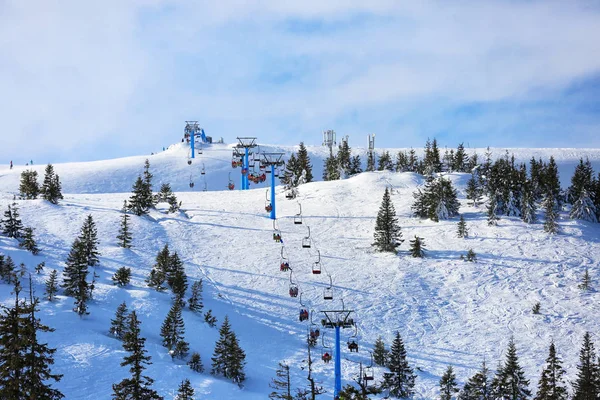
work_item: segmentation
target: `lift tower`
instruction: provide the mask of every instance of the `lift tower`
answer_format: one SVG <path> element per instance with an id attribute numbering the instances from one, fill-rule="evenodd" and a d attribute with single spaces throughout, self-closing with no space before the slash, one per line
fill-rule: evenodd
<path id="1" fill-rule="evenodd" d="M 275 220 L 276 218 L 275 195 L 275 180 L 276 176 L 275 172 L 275 168 L 280 167 L 284 165 L 283 157 L 284 153 L 268 153 L 262 152 L 262 159 L 261 163 L 266 167 L 270 167 L 271 169 L 271 206 L 270 219 Z"/>
<path id="2" fill-rule="evenodd" d="M 328 147 L 329 147 L 331 154 L 334 145 L 336 145 L 336 134 L 334 130 L 325 130 L 327 131 L 323 131 L 323 141 L 322 145 Z"/>
<path id="3" fill-rule="evenodd" d="M 375 145 L 375 134 L 372 134 L 368 135 L 368 154 L 367 171 L 374 171 L 375 169 L 375 157 L 374 153 Z M 369 166 L 371 166 L 371 169 L 369 169 Z"/>
<path id="4" fill-rule="evenodd" d="M 256 137 L 237 137 L 238 142 L 239 142 L 236 146 L 237 149 L 244 149 L 244 153 L 242 155 L 242 163 L 241 190 L 249 190 L 249 182 L 248 178 L 249 168 L 249 154 L 252 154 L 249 150 L 254 148 L 258 145 L 254 142 L 256 141 Z"/>
<path id="5" fill-rule="evenodd" d="M 341 357 L 340 334 L 340 328 L 350 328 L 355 326 L 355 321 L 349 316 L 354 310 L 347 310 L 343 308 L 342 310 L 336 310 L 320 311 L 324 314 L 324 318 L 321 321 L 323 327 L 326 328 L 335 329 L 335 358 L 334 362 L 335 372 L 334 399 L 337 399 L 341 389 Z"/>
<path id="6" fill-rule="evenodd" d="M 204 130 L 198 125 L 198 121 L 185 121 L 186 125 L 184 129 L 184 136 L 190 140 L 191 148 L 191 158 L 195 158 L 195 145 L 197 136 L 203 143 L 207 143 L 208 139 L 204 132 Z"/>

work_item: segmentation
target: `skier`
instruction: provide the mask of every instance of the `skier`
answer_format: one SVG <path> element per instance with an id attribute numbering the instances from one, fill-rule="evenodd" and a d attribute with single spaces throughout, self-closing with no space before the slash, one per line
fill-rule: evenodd
<path id="1" fill-rule="evenodd" d="M 10 168 L 12 171 L 13 165 L 13 163 L 11 159 L 10 164 Z"/>

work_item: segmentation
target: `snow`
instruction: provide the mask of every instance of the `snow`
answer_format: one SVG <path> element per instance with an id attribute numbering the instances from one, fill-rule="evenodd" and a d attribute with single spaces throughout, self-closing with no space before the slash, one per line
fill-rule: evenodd
<path id="1" fill-rule="evenodd" d="M 74 299 L 59 295 L 55 303 L 41 302 L 41 321 L 57 330 L 43 337 L 57 350 L 53 372 L 64 374 L 63 380 L 55 385 L 70 399 L 110 399 L 111 385 L 128 375 L 127 368 L 119 366 L 124 354 L 121 343 L 108 334 L 111 319 L 121 301 L 137 311 L 152 364 L 147 371 L 159 393 L 170 399 L 182 379 L 189 378 L 199 398 L 265 399 L 279 360 L 290 363 L 294 387 L 305 386 L 305 338 L 310 321 L 299 323 L 300 298 L 289 298 L 290 275 L 279 271 L 281 245 L 272 240 L 273 225 L 264 210 L 266 184 L 252 185 L 252 191 L 226 191 L 229 171 L 238 187 L 240 172 L 230 167 L 231 145 L 210 145 L 188 166 L 186 145 L 178 143 L 155 155 L 91 162 L 54 164 L 63 185 L 64 199 L 56 206 L 42 200 L 18 201 L 24 225 L 34 227 L 41 253 L 36 257 L 18 248 L 16 241 L 0 235 L 0 251 L 32 270 L 39 262 L 46 261 L 45 273 L 34 276 L 36 294 L 43 295 L 43 283 L 52 269 L 62 270 L 71 245 L 88 213 L 92 215 L 98 228 L 101 255 L 98 280 L 88 316 L 81 318 L 71 311 Z M 432 399 L 438 392 L 438 383 L 448 364 L 452 364 L 461 384 L 477 370 L 484 358 L 494 368 L 514 334 L 520 361 L 534 390 L 551 340 L 562 358 L 570 381 L 575 378 L 578 350 L 586 329 L 596 336 L 600 317 L 597 312 L 598 292 L 581 293 L 577 286 L 587 266 L 594 282 L 598 282 L 600 224 L 571 220 L 561 212 L 559 235 L 546 235 L 540 222 L 528 226 L 515 217 L 501 217 L 496 228 L 487 226 L 484 207 L 469 207 L 464 195 L 470 174 L 448 174 L 460 193 L 461 209 L 469 229 L 469 239 L 456 238 L 457 218 L 435 222 L 411 217 L 412 192 L 425 181 L 415 173 L 374 172 L 335 182 L 317 182 L 301 185 L 297 200 L 287 201 L 280 187 L 277 192 L 278 225 L 304 305 L 315 312 L 315 322 L 321 319 L 318 310 L 344 307 L 354 310 L 360 353 L 343 352 L 343 380 L 348 383 L 358 372 L 358 362 L 370 363 L 368 351 L 380 334 L 389 346 L 397 329 L 404 339 L 411 366 L 419 368 L 416 384 L 417 398 Z M 244 389 L 210 373 L 210 357 L 219 332 L 202 321 L 202 317 L 185 310 L 186 338 L 192 351 L 200 351 L 206 372 L 194 373 L 181 361 L 173 361 L 160 342 L 159 329 L 171 305 L 170 295 L 147 289 L 145 282 L 158 251 L 166 244 L 181 256 L 190 280 L 204 279 L 204 310 L 212 309 L 220 324 L 227 314 L 247 356 L 247 380 Z M 116 247 L 121 208 L 147 157 L 150 161 L 155 191 L 164 183 L 170 183 L 182 204 L 182 211 L 171 215 L 153 209 L 149 216 L 130 218 L 134 245 L 130 251 Z M 385 187 L 389 186 L 405 240 L 398 256 L 374 252 L 372 247 L 375 219 Z M 600 149 L 511 149 L 518 161 L 554 155 L 565 188 L 580 157 L 588 157 L 597 172 L 600 168 Z M 17 166 L 12 170 L 0 166 L 0 212 L 5 210 L 17 192 L 20 172 L 29 167 Z M 322 344 L 333 346 L 332 332 L 327 332 L 313 354 L 316 379 L 332 394 L 333 365 L 320 362 Z M 408 239 L 416 235 L 425 238 L 426 259 L 414 259 L 408 255 Z M 120 289 L 109 278 L 121 266 L 132 267 L 132 283 Z M 329 149 L 308 146 L 317 179 Z M 11 304 L 10 286 L 0 283 L 0 302 Z M 315 276 L 310 272 L 319 249 L 324 273 Z M 329 286 L 328 274 L 332 275 L 334 301 L 322 300 L 323 290 Z M 260 145 L 261 151 L 297 151 L 297 147 Z M 477 264 L 459 260 L 471 247 L 477 254 Z M 301 242 L 308 233 L 309 225 L 313 247 L 302 249 Z M 301 202 L 304 225 L 292 223 Z M 534 315 L 530 309 L 539 300 L 542 314 Z M 494 156 L 502 156 L 505 149 L 492 149 Z M 35 167 L 42 181 L 44 164 Z M 344 341 L 355 332 L 347 329 L 342 335 Z M 196 184 L 194 190 L 189 189 L 190 172 Z M 376 379 L 381 380 L 383 369 L 375 368 Z M 486 149 L 476 149 L 481 161 Z M 364 149 L 357 150 L 365 164 Z M 209 191 L 202 192 L 205 177 Z M 207 174 L 199 175 L 203 163 Z"/>

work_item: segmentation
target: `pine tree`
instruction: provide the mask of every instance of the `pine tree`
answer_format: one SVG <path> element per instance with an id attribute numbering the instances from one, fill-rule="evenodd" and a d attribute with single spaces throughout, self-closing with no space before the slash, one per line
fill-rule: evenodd
<path id="1" fill-rule="evenodd" d="M 341 179 L 340 178 L 339 164 L 336 155 L 334 155 L 332 151 L 325 161 L 324 165 L 323 178 L 324 181 L 329 181 Z"/>
<path id="2" fill-rule="evenodd" d="M 375 342 L 373 352 L 373 360 L 376 365 L 384 366 L 387 365 L 387 361 L 389 352 L 385 347 L 384 341 L 380 335 Z"/>
<path id="3" fill-rule="evenodd" d="M 422 192 L 419 188 L 413 195 L 415 201 L 411 207 L 415 215 L 421 218 L 429 218 L 437 222 L 441 219 L 447 219 L 458 214 L 460 204 L 457 199 L 457 191 L 452 185 L 451 181 L 441 178 L 435 178 L 430 175 L 427 179 Z"/>
<path id="4" fill-rule="evenodd" d="M 357 153 L 357 155 L 353 156 L 351 160 L 351 163 L 349 175 L 351 176 L 356 175 L 362 173 L 362 166 L 360 157 Z"/>
<path id="5" fill-rule="evenodd" d="M 152 193 L 152 181 L 153 175 L 150 171 L 150 164 L 148 159 L 146 159 L 144 165 L 143 178 L 144 188 L 143 197 L 145 206 L 149 208 L 154 207 L 155 203 L 154 197 Z"/>
<path id="6" fill-rule="evenodd" d="M 23 227 L 22 222 L 19 216 L 18 208 L 16 202 L 11 205 L 8 205 L 8 209 L 4 213 L 4 218 L 1 222 L 4 227 L 3 230 L 3 234 L 4 234 L 11 238 L 21 238 L 23 234 Z"/>
<path id="7" fill-rule="evenodd" d="M 40 262 L 35 268 L 35 272 L 38 274 L 41 274 L 43 272 L 45 265 L 45 261 Z"/>
<path id="8" fill-rule="evenodd" d="M 578 286 L 579 289 L 584 290 L 586 291 L 591 289 L 591 277 L 590 277 L 588 268 L 587 265 L 581 282 Z"/>
<path id="9" fill-rule="evenodd" d="M 378 251 L 387 252 L 396 252 L 397 247 L 399 247 L 404 240 L 402 238 L 402 233 L 396 215 L 394 206 L 391 200 L 389 189 L 386 187 L 376 221 L 374 236 L 375 241 L 372 245 L 377 247 Z"/>
<path id="10" fill-rule="evenodd" d="M 466 153 L 464 148 L 464 144 L 460 143 L 454 156 L 453 170 L 460 172 L 467 172 L 467 166 L 469 162 L 469 157 Z"/>
<path id="11" fill-rule="evenodd" d="M 235 332 L 231 332 L 228 342 L 228 347 L 227 368 L 224 376 L 230 379 L 239 386 L 242 387 L 246 378 L 244 370 L 246 353 L 241 348 Z"/>
<path id="12" fill-rule="evenodd" d="M 55 296 L 58 291 L 58 273 L 56 269 L 52 270 L 48 279 L 46 280 L 45 285 L 45 293 L 48 300 L 49 301 L 53 301 Z"/>
<path id="13" fill-rule="evenodd" d="M 97 248 L 99 243 L 97 236 L 97 229 L 95 223 L 91 214 L 87 216 L 87 217 L 81 229 L 80 239 L 85 249 L 85 253 L 87 265 L 92 266 L 96 266 L 99 262 L 99 256 L 100 254 Z"/>
<path id="14" fill-rule="evenodd" d="M 87 314 L 87 302 L 90 297 L 89 290 L 89 286 L 87 282 L 88 268 L 86 249 L 84 244 L 78 237 L 74 242 L 67 259 L 66 265 L 63 271 L 64 278 L 63 281 L 63 287 L 67 296 L 74 296 L 76 305 L 75 310 L 80 315 Z"/>
<path id="15" fill-rule="evenodd" d="M 45 175 L 42 187 L 40 191 L 43 198 L 53 204 L 58 204 L 58 200 L 63 198 L 61 191 L 61 186 L 59 178 L 55 173 L 52 164 L 48 164 L 45 170 Z"/>
<path id="16" fill-rule="evenodd" d="M 340 145 L 339 144 L 339 149 L 337 157 L 338 159 L 338 164 L 340 169 L 343 173 L 345 178 L 350 175 L 351 163 L 351 149 L 348 142 L 347 137 L 344 141 L 343 139 Z"/>
<path id="17" fill-rule="evenodd" d="M 271 379 L 271 383 L 268 385 L 275 390 L 268 395 L 269 399 L 276 399 L 293 400 L 293 397 L 291 393 L 290 368 L 286 363 L 279 362 L 279 367 L 276 371 L 276 377 Z"/>
<path id="18" fill-rule="evenodd" d="M 570 213 L 570 219 L 578 219 L 591 222 L 598 222 L 597 215 L 597 211 L 594 203 L 590 197 L 586 189 L 582 189 L 580 193 L 580 197 L 574 203 Z"/>
<path id="19" fill-rule="evenodd" d="M 143 181 L 141 176 L 138 176 L 136 181 L 133 186 L 132 195 L 129 200 L 128 205 L 128 210 L 134 214 L 138 216 L 144 215 L 148 213 L 148 206 L 146 197 L 147 193 L 146 188 Z"/>
<path id="20" fill-rule="evenodd" d="M 313 178 L 312 170 L 312 166 L 308 154 L 307 150 L 303 142 L 300 142 L 299 149 L 297 155 L 297 163 L 298 171 L 301 176 L 304 172 L 305 179 L 305 183 L 312 182 Z"/>
<path id="21" fill-rule="evenodd" d="M 149 377 L 141 375 L 146 368 L 145 365 L 150 365 L 151 357 L 147 355 L 144 346 L 145 338 L 140 337 L 140 322 L 137 318 L 136 312 L 134 310 L 129 314 L 127 331 L 124 336 L 123 341 L 123 349 L 131 354 L 125 356 L 121 366 L 130 366 L 131 378 L 123 379 L 119 384 L 113 384 L 113 399 L 118 400 L 163 400 L 155 390 L 151 389 L 154 380 Z"/>
<path id="22" fill-rule="evenodd" d="M 194 400 L 194 394 L 195 394 L 194 390 L 191 385 L 190 381 L 186 377 L 181 383 L 178 389 L 177 395 L 174 400 Z"/>
<path id="23" fill-rule="evenodd" d="M 8 284 L 14 284 L 17 280 L 16 266 L 13 260 L 9 255 L 5 259 L 3 255 L 0 255 L 0 278 Z"/>
<path id="24" fill-rule="evenodd" d="M 111 320 L 111 324 L 110 333 L 114 336 L 119 339 L 123 339 L 124 336 L 127 331 L 128 319 L 128 312 L 126 302 L 122 302 L 118 307 L 115 314 L 115 318 Z"/>
<path id="25" fill-rule="evenodd" d="M 188 343 L 184 341 L 185 329 L 182 313 L 182 307 L 181 302 L 175 301 L 162 325 L 161 330 L 162 344 L 168 349 L 171 356 L 181 358 L 185 356 L 189 349 Z"/>
<path id="26" fill-rule="evenodd" d="M 148 286 L 154 288 L 158 291 L 163 291 L 166 289 L 163 285 L 165 282 L 169 273 L 171 260 L 170 253 L 168 246 L 169 245 L 165 245 L 163 249 L 157 254 L 156 261 L 155 265 L 153 267 L 147 280 Z"/>
<path id="27" fill-rule="evenodd" d="M 373 151 L 369 151 L 368 155 L 367 156 L 367 164 L 366 171 L 369 172 L 373 172 L 375 169 L 375 154 Z"/>
<path id="28" fill-rule="evenodd" d="M 555 234 L 558 233 L 558 225 L 556 221 L 558 214 L 555 209 L 556 204 L 555 202 L 555 198 L 552 192 L 548 192 L 542 204 L 542 206 L 545 212 L 544 231 L 551 234 Z"/>
<path id="29" fill-rule="evenodd" d="M 130 283 L 131 273 L 131 269 L 127 267 L 120 267 L 115 273 L 112 277 L 113 283 L 120 287 L 124 287 Z"/>
<path id="30" fill-rule="evenodd" d="M 378 171 L 381 171 L 393 169 L 393 163 L 390 155 L 388 151 L 385 151 L 381 156 L 378 161 Z"/>
<path id="31" fill-rule="evenodd" d="M 190 368 L 192 370 L 196 372 L 200 373 L 204 372 L 204 368 L 202 363 L 200 354 L 197 352 L 193 352 L 190 358 L 190 360 L 187 364 Z"/>
<path id="32" fill-rule="evenodd" d="M 465 221 L 463 215 L 461 215 L 458 223 L 457 236 L 460 238 L 464 238 L 468 237 L 468 229 Z"/>
<path id="33" fill-rule="evenodd" d="M 481 189 L 479 185 L 478 181 L 475 176 L 475 174 L 472 174 L 471 177 L 467 183 L 466 194 L 466 198 L 471 201 L 468 204 L 472 206 L 477 207 L 481 204 Z"/>
<path id="34" fill-rule="evenodd" d="M 424 239 L 415 235 L 414 239 L 410 239 L 410 254 L 415 258 L 422 258 L 424 255 L 424 249 L 422 248 L 426 247 L 424 241 Z"/>
<path id="35" fill-rule="evenodd" d="M 127 214 L 123 214 L 121 219 L 121 223 L 119 233 L 116 238 L 119 242 L 119 246 L 123 248 L 131 248 L 132 235 L 129 229 L 129 220 L 130 216 Z"/>
<path id="36" fill-rule="evenodd" d="M 184 267 L 183 263 L 178 256 L 177 251 L 170 256 L 169 261 L 169 267 L 167 271 L 167 282 L 177 299 L 181 300 L 185 295 L 188 285 Z"/>
<path id="37" fill-rule="evenodd" d="M 557 355 L 554 343 L 551 343 L 548 356 L 546 360 L 546 365 L 542 372 L 538 385 L 538 390 L 534 400 L 567 400 L 568 397 L 564 379 L 565 371 L 562 367 L 560 358 Z"/>
<path id="38" fill-rule="evenodd" d="M 473 249 L 469 249 L 465 257 L 464 258 L 465 261 L 471 262 L 475 262 L 477 261 L 477 257 L 476 254 Z"/>
<path id="39" fill-rule="evenodd" d="M 556 203 L 558 208 L 560 208 L 562 199 L 560 195 L 561 191 L 558 169 L 555 161 L 553 156 L 550 156 L 548 165 L 544 167 L 542 178 L 541 176 L 543 189 L 540 193 L 547 193 L 549 192 L 554 193 Z"/>
<path id="40" fill-rule="evenodd" d="M 521 205 L 521 219 L 526 223 L 531 224 L 536 222 L 536 213 L 535 196 L 531 188 L 531 183 L 524 184 Z"/>
<path id="41" fill-rule="evenodd" d="M 171 187 L 169 183 L 163 183 L 160 188 L 159 192 L 154 196 L 155 200 L 154 200 L 156 203 L 167 202 L 168 198 L 173 194 Z"/>
<path id="42" fill-rule="evenodd" d="M 33 229 L 30 227 L 25 227 L 24 230 L 23 239 L 19 244 L 20 247 L 24 248 L 28 251 L 35 255 L 39 254 L 39 249 L 35 240 L 33 233 Z"/>
<path id="43" fill-rule="evenodd" d="M 216 375 L 221 375 L 241 385 L 245 379 L 245 374 L 243 370 L 245 363 L 245 354 L 239 345 L 236 335 L 231 329 L 229 322 L 227 315 L 219 331 L 219 339 L 216 343 L 212 359 L 212 365 L 211 374 Z"/>
<path id="44" fill-rule="evenodd" d="M 227 348 L 229 337 L 232 333 L 231 328 L 229 321 L 228 316 L 226 316 L 219 330 L 219 340 L 216 342 L 213 354 L 212 361 L 212 365 L 211 374 L 216 375 L 222 375 L 225 373 L 227 366 Z"/>
<path id="45" fill-rule="evenodd" d="M 506 398 L 516 400 L 528 399 L 531 395 L 529 388 L 528 390 L 529 381 L 525 379 L 524 372 L 519 364 L 516 352 L 516 347 L 512 338 L 509 343 L 505 362 L 497 372 L 493 382 L 492 383 L 492 391 L 495 397 L 503 399 Z"/>
<path id="46" fill-rule="evenodd" d="M 600 382 L 598 378 L 600 375 L 600 368 L 596 362 L 596 355 L 594 345 L 591 340 L 591 336 L 589 332 L 584 333 L 584 340 L 580 352 L 577 377 L 576 381 L 573 384 L 574 394 L 572 398 L 574 400 L 596 400 L 600 394 Z"/>
<path id="47" fill-rule="evenodd" d="M 37 171 L 31 170 L 26 170 L 21 173 L 20 185 L 19 187 L 20 197 L 29 200 L 33 199 L 37 199 L 40 189 L 37 179 L 38 174 Z"/>
<path id="48" fill-rule="evenodd" d="M 413 395 L 416 376 L 406 360 L 406 351 L 402 340 L 398 331 L 395 338 L 392 344 L 388 360 L 389 373 L 384 373 L 383 381 L 381 385 L 382 389 L 389 390 L 390 395 L 401 398 L 408 398 Z"/>
<path id="49" fill-rule="evenodd" d="M 497 201 L 496 196 L 492 194 L 490 197 L 489 202 L 487 208 L 487 218 L 488 224 L 489 226 L 493 226 L 497 225 L 497 220 L 498 222 L 499 218 L 497 215 Z"/>
<path id="50" fill-rule="evenodd" d="M 192 294 L 188 301 L 188 306 L 191 311 L 197 312 L 201 312 L 203 307 L 203 302 L 202 293 L 203 289 L 202 282 L 202 278 L 192 284 L 191 290 Z"/>
<path id="51" fill-rule="evenodd" d="M 210 309 L 205 313 L 204 318 L 206 323 L 211 327 L 215 327 L 217 322 L 217 318 L 212 315 L 212 310 Z"/>
<path id="52" fill-rule="evenodd" d="M 484 360 L 481 370 L 479 371 L 466 382 L 458 397 L 458 400 L 492 400 L 491 391 L 489 380 L 489 371 Z"/>
<path id="53" fill-rule="evenodd" d="M 440 380 L 440 400 L 449 400 L 456 399 L 455 394 L 459 392 L 459 389 L 457 388 L 456 377 L 453 370 L 452 366 L 448 366 L 446 371 Z"/>
<path id="54" fill-rule="evenodd" d="M 568 190 L 568 197 L 570 202 L 573 203 L 581 197 L 581 193 L 585 190 L 589 193 L 593 191 L 593 169 L 588 158 L 585 162 L 581 158 L 579 164 L 576 166 L 574 174 L 571 180 L 571 185 Z"/>

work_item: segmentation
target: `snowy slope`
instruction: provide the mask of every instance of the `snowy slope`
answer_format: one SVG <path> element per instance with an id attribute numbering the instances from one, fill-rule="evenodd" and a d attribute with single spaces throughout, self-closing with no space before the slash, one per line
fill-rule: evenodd
<path id="1" fill-rule="evenodd" d="M 173 215 L 154 211 L 146 218 L 133 217 L 134 248 L 126 251 L 115 246 L 121 207 L 136 176 L 142 171 L 144 156 L 88 163 L 56 164 L 55 169 L 61 177 L 65 198 L 57 207 L 42 201 L 18 201 L 25 226 L 34 226 L 43 253 L 35 257 L 18 248 L 15 241 L 0 236 L 0 251 L 33 269 L 38 262 L 46 261 L 46 272 L 35 277 L 38 295 L 43 294 L 43 283 L 51 268 L 62 269 L 72 242 L 87 215 L 92 214 L 99 230 L 101 258 L 99 280 L 89 315 L 81 320 L 72 310 L 72 298 L 62 297 L 55 303 L 42 302 L 42 320 L 57 330 L 46 338 L 57 349 L 54 371 L 66 375 L 58 385 L 68 399 L 110 399 L 111 385 L 128 374 L 119 364 L 124 354 L 120 342 L 107 335 L 111 317 L 122 300 L 139 313 L 147 346 L 154 363 L 148 371 L 160 393 L 166 396 L 187 376 L 201 398 L 265 399 L 278 361 L 287 360 L 292 366 L 294 386 L 306 384 L 302 361 L 305 357 L 304 338 L 309 324 L 298 322 L 299 300 L 288 297 L 289 274 L 279 272 L 280 245 L 272 242 L 272 223 L 264 212 L 265 188 L 243 192 L 222 190 L 229 178 L 231 149 L 225 145 L 213 145 L 189 168 L 186 148 L 178 143 L 166 151 L 149 157 L 155 184 L 170 182 L 183 202 L 183 212 Z M 417 384 L 418 398 L 434 398 L 440 376 L 448 364 L 453 364 L 461 383 L 476 370 L 485 356 L 492 368 L 501 357 L 510 337 L 514 335 L 521 361 L 534 388 L 552 338 L 564 360 L 570 378 L 574 378 L 578 347 L 586 329 L 598 334 L 598 292 L 582 294 L 576 286 L 587 265 L 597 283 L 598 272 L 600 225 L 560 219 L 562 234 L 552 237 L 545 234 L 540 223 L 528 227 L 516 218 L 502 218 L 498 227 L 488 227 L 482 210 L 464 205 L 465 174 L 449 175 L 458 187 L 471 238 L 456 239 L 456 220 L 435 223 L 410 217 L 413 190 L 423 182 L 417 174 L 376 172 L 337 182 L 317 182 L 301 186 L 298 202 L 288 201 L 278 191 L 279 224 L 304 305 L 314 310 L 345 306 L 354 310 L 361 352 L 343 355 L 344 381 L 348 381 L 358 372 L 358 362 L 370 362 L 366 351 L 380 334 L 388 344 L 398 329 L 406 343 L 411 364 L 420 369 Z M 192 372 L 182 362 L 173 362 L 160 343 L 159 328 L 170 306 L 170 297 L 147 289 L 144 283 L 158 251 L 166 243 L 183 257 L 189 278 L 205 282 L 205 309 L 211 308 L 220 322 L 227 313 L 247 355 L 247 384 L 242 390 L 222 379 Z M 394 187 L 393 198 L 405 238 L 400 256 L 376 253 L 371 250 L 375 217 L 386 185 Z M 518 160 L 555 155 L 564 185 L 570 178 L 572 168 L 580 157 L 589 157 L 598 171 L 600 150 L 546 149 L 515 149 Z M 208 370 L 217 332 L 195 315 L 185 312 L 186 336 L 192 350 L 199 351 Z M 0 168 L 0 210 L 5 210 L 17 189 L 21 166 L 11 170 Z M 190 168 L 198 171 L 200 162 L 205 163 L 208 192 L 188 190 Z M 418 261 L 407 256 L 408 240 L 416 234 L 426 239 L 427 258 Z M 123 290 L 112 285 L 110 277 L 123 264 L 134 269 L 132 284 Z M 333 364 L 315 363 L 316 376 L 328 390 L 333 386 Z M 312 147 L 308 149 L 315 165 L 315 177 L 320 176 L 325 149 Z M 322 300 L 323 289 L 329 285 L 328 272 L 333 278 L 334 302 Z M 480 262 L 473 264 L 458 260 L 471 247 L 477 252 Z M 310 270 L 319 249 L 325 274 L 313 275 Z M 10 287 L 0 283 L 0 301 L 10 303 Z M 300 247 L 309 225 L 313 242 L 311 250 Z M 301 202 L 304 225 L 292 224 Z M 542 306 L 541 315 L 533 315 L 530 309 L 539 300 Z M 295 148 L 260 147 L 266 151 L 289 151 Z M 332 345 L 332 333 L 325 333 L 324 345 Z M 315 356 L 320 357 L 321 342 Z M 344 340 L 353 332 L 344 332 Z"/>

